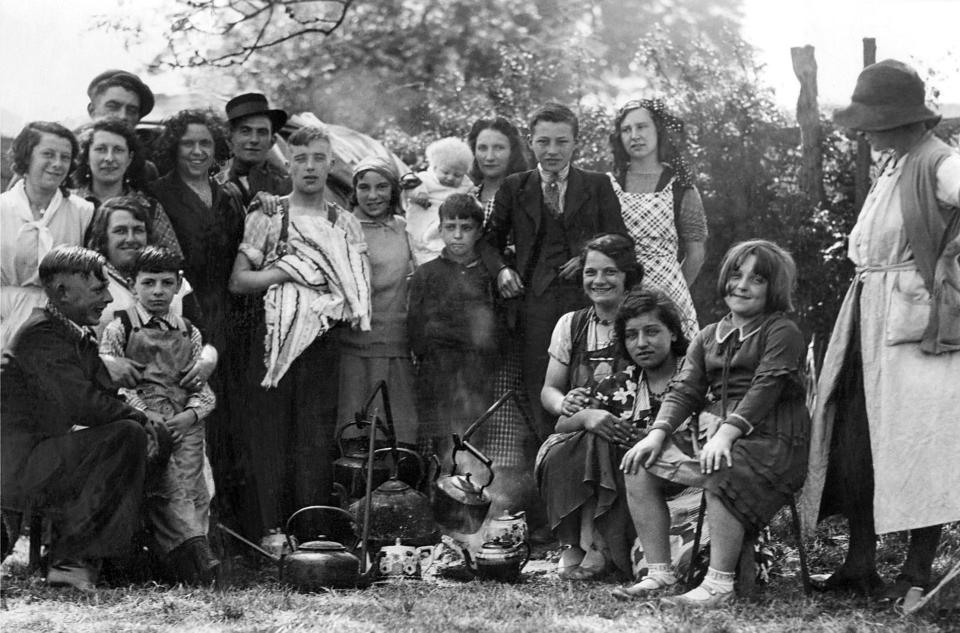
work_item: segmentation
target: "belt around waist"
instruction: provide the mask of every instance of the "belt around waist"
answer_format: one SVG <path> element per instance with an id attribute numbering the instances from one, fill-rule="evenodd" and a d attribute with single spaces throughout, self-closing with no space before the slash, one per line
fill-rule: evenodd
<path id="1" fill-rule="evenodd" d="M 855 270 L 858 280 L 862 281 L 868 273 L 880 273 L 904 271 L 914 271 L 918 270 L 916 262 L 911 261 L 894 264 L 871 266 L 857 266 Z"/>

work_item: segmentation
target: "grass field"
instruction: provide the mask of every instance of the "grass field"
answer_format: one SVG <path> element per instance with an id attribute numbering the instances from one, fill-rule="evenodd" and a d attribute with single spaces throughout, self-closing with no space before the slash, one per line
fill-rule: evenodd
<path id="1" fill-rule="evenodd" d="M 71 590 L 47 588 L 39 576 L 29 574 L 22 560 L 7 561 L 4 566 L 0 629 L 12 632 L 48 631 L 80 633 L 213 631 L 235 633 L 272 633 L 310 631 L 363 632 L 557 632 L 592 631 L 613 633 L 631 631 L 678 632 L 822 631 L 831 633 L 960 631 L 960 583 L 952 582 L 919 613 L 905 618 L 894 608 L 865 599 L 803 594 L 796 572 L 796 552 L 783 545 L 781 574 L 761 589 L 755 600 L 739 600 L 727 608 L 705 613 L 660 608 L 655 601 L 623 603 L 610 596 L 611 583 L 566 582 L 558 578 L 547 561 L 538 561 L 519 583 L 510 585 L 481 581 L 459 582 L 436 578 L 380 583 L 366 589 L 302 595 L 278 584 L 271 566 L 254 569 L 235 560 L 234 585 L 223 589 L 172 587 L 144 584 L 100 589 L 94 597 Z M 828 523 L 808 546 L 814 573 L 829 571 L 843 556 L 843 533 Z M 954 525 L 947 533 L 934 568 L 941 576 L 960 553 L 960 526 Z M 880 545 L 881 572 L 889 577 L 903 549 L 902 538 L 888 537 Z"/>

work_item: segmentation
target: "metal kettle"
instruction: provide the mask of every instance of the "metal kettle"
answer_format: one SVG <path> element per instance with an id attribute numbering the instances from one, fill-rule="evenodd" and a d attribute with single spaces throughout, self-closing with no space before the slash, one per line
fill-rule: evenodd
<path id="1" fill-rule="evenodd" d="M 478 532 L 491 506 L 491 498 L 485 491 L 494 480 L 493 462 L 468 441 L 475 431 L 509 400 L 513 399 L 522 416 L 533 432 L 533 428 L 516 392 L 512 390 L 506 393 L 493 404 L 471 424 L 461 437 L 457 434 L 453 434 L 453 449 L 451 457 L 452 467 L 449 475 L 440 477 L 440 460 L 434 455 L 435 469 L 434 480 L 431 489 L 431 503 L 437 520 L 448 530 L 469 534 Z M 471 479 L 471 473 L 457 475 L 457 453 L 462 450 L 469 452 L 485 466 L 489 474 L 487 481 L 478 487 Z"/>
<path id="2" fill-rule="evenodd" d="M 365 433 L 361 436 L 344 438 L 344 432 L 354 427 L 364 433 L 370 424 L 377 426 L 377 420 L 368 420 L 359 416 L 355 420 L 338 430 L 335 440 L 341 455 L 333 464 L 333 480 L 343 486 L 346 496 L 355 499 L 364 495 L 368 465 L 367 437 Z M 383 457 L 393 443 L 387 438 L 375 440 L 377 458 L 372 461 L 374 487 L 378 486 L 388 479 L 391 473 L 391 466 Z"/>
<path id="3" fill-rule="evenodd" d="M 431 491 L 431 505 L 434 515 L 442 526 L 452 531 L 471 534 L 479 530 L 490 508 L 491 498 L 484 490 L 494 480 L 494 472 L 491 467 L 492 461 L 467 441 L 453 434 L 454 446 L 452 457 L 453 464 L 449 475 L 439 477 L 440 469 L 439 459 L 436 463 L 435 477 Z M 465 450 L 475 456 L 488 470 L 489 476 L 484 485 L 478 486 L 471 480 L 472 473 L 457 475 L 456 455 L 459 450 Z"/>
<path id="4" fill-rule="evenodd" d="M 386 435 L 394 441 L 390 450 L 393 455 L 390 478 L 374 489 L 372 463 L 378 450 L 374 450 L 376 426 L 383 423 L 375 415 L 370 428 L 368 457 L 367 494 L 349 507 L 349 511 L 355 516 L 363 534 L 357 534 L 374 549 L 393 544 L 398 537 L 405 543 L 416 547 L 438 543 L 439 533 L 428 497 L 398 478 L 399 454 L 403 453 L 414 457 L 419 469 L 417 487 L 421 486 L 424 476 L 424 466 L 422 458 L 414 451 L 396 446 L 392 415 L 389 404 L 388 390 L 385 381 L 379 381 L 360 416 L 367 417 L 367 409 L 378 392 L 382 395 L 386 425 Z M 360 522 L 361 511 L 368 519 Z"/>
<path id="5" fill-rule="evenodd" d="M 303 591 L 317 591 L 324 588 L 339 588 L 356 587 L 361 579 L 359 558 L 348 552 L 345 546 L 337 542 L 324 540 L 322 535 L 318 540 L 301 543 L 298 547 L 290 536 L 290 530 L 293 520 L 304 512 L 321 510 L 340 513 L 353 520 L 351 516 L 340 508 L 325 506 L 307 506 L 292 514 L 286 524 L 285 531 L 291 552 L 281 557 L 279 568 L 280 581 Z"/>

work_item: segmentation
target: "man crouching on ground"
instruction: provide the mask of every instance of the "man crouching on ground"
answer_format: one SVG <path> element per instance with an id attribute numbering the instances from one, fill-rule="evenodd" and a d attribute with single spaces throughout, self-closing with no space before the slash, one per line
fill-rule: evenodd
<path id="1" fill-rule="evenodd" d="M 146 415 L 119 399 L 98 353 L 98 345 L 91 330 L 111 298 L 103 271 L 104 257 L 86 248 L 59 246 L 48 253 L 39 264 L 39 277 L 49 301 L 45 308 L 37 308 L 21 328 L 0 361 L 0 492 L 4 509 L 42 509 L 52 524 L 48 584 L 70 585 L 84 591 L 94 591 L 100 560 L 126 553 L 137 525 L 147 458 Z M 89 427 L 73 432 L 75 426 Z"/>

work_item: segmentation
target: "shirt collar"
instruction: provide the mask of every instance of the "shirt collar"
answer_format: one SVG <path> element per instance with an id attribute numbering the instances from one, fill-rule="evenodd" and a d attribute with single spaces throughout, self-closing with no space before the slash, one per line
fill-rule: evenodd
<path id="1" fill-rule="evenodd" d="M 78 324 L 65 315 L 56 305 L 48 301 L 44 308 L 48 315 L 65 326 L 71 334 L 82 340 L 91 340 L 95 343 L 97 339 L 93 329 L 88 326 L 82 326 Z"/>
<path id="2" fill-rule="evenodd" d="M 31 208 L 30 201 L 26 193 L 25 185 L 27 180 L 22 179 L 14 185 L 12 190 L 21 200 L 22 207 L 25 211 L 24 218 L 27 221 L 34 221 Z M 46 208 L 42 210 L 41 219 L 46 218 L 47 214 L 52 213 L 60 207 L 64 199 L 63 191 L 59 187 L 50 202 Z"/>
<path id="3" fill-rule="evenodd" d="M 767 315 L 763 314 L 758 315 L 746 323 L 739 327 L 735 327 L 732 322 L 732 314 L 728 313 L 718 324 L 715 333 L 717 343 L 722 344 L 729 338 L 732 333 L 737 332 L 739 341 L 742 342 L 755 335 L 760 329 Z"/>
<path id="4" fill-rule="evenodd" d="M 397 223 L 396 218 L 397 216 L 392 213 L 380 218 L 372 218 L 367 215 L 357 207 L 353 215 L 360 221 L 361 225 L 370 226 L 380 226 L 391 229 L 396 230 Z"/>
<path id="5" fill-rule="evenodd" d="M 570 164 L 568 163 L 557 175 L 557 183 L 561 184 L 566 182 L 569 175 L 570 169 Z M 548 177 L 544 174 L 548 173 L 538 163 L 538 170 L 542 180 L 545 184 L 548 180 Z"/>
<path id="6" fill-rule="evenodd" d="M 156 319 L 163 323 L 168 328 L 172 330 L 179 329 L 179 319 L 169 310 L 161 315 L 155 315 L 151 313 L 138 301 L 135 305 L 136 311 L 141 323 L 145 324 L 149 323 L 152 319 Z"/>

